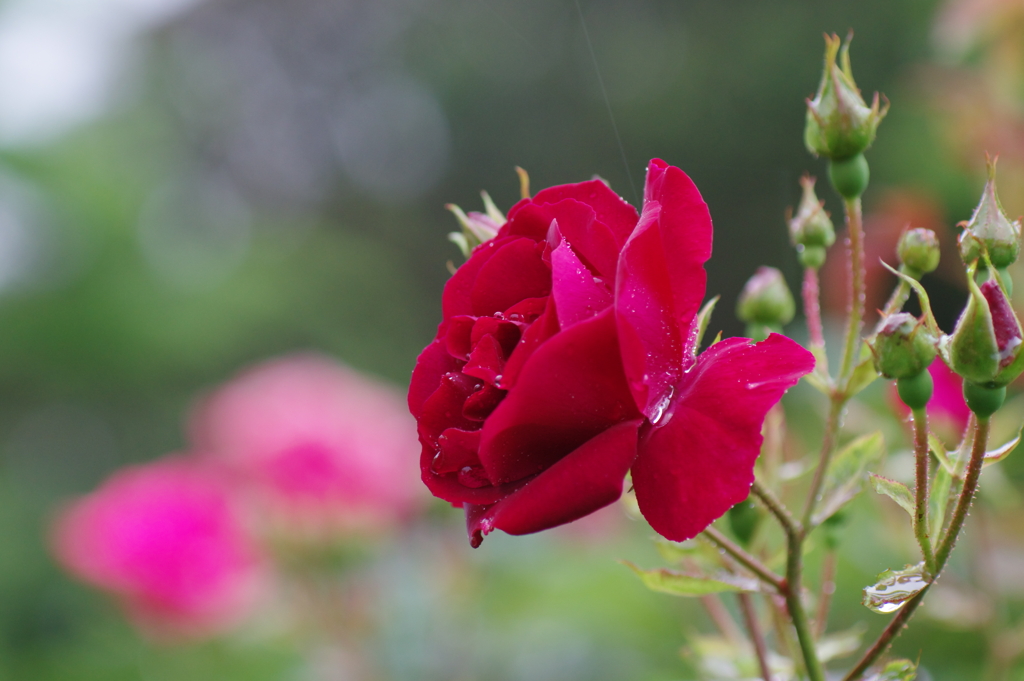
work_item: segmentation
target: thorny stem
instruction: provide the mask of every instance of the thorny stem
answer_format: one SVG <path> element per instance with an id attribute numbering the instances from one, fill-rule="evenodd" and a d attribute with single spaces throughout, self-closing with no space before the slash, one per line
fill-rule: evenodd
<path id="1" fill-rule="evenodd" d="M 764 681 L 774 681 L 768 664 L 766 643 L 750 594 L 741 592 L 737 594 L 740 608 L 751 639 Z"/>
<path id="2" fill-rule="evenodd" d="M 825 681 L 824 669 L 818 657 L 814 638 L 801 597 L 802 571 L 802 554 L 803 536 L 802 532 L 788 534 L 788 542 L 785 598 L 791 621 L 796 631 L 808 677 L 812 681 Z"/>
<path id="3" fill-rule="evenodd" d="M 798 535 L 802 533 L 802 528 L 790 512 L 771 490 L 766 487 L 759 481 L 755 479 L 754 483 L 752 484 L 751 491 L 779 521 L 787 535 Z"/>
<path id="4" fill-rule="evenodd" d="M 862 329 L 865 304 L 865 277 L 863 232 L 861 202 L 860 198 L 844 200 L 848 231 L 847 244 L 849 254 L 850 284 L 847 325 L 839 377 L 841 386 L 848 377 L 856 360 L 860 346 L 860 334 Z"/>
<path id="5" fill-rule="evenodd" d="M 785 588 L 782 592 L 785 598 L 787 609 L 798 639 L 807 673 L 811 681 L 825 681 L 824 671 L 817 654 L 815 641 L 801 597 L 803 544 L 805 537 L 805 529 L 791 514 L 772 492 L 756 481 L 751 490 L 768 508 L 779 521 L 787 536 L 787 562 Z"/>
<path id="6" fill-rule="evenodd" d="M 703 531 L 704 536 L 753 573 L 763 581 L 769 584 L 780 592 L 784 591 L 785 585 L 783 578 L 768 568 L 759 560 L 744 549 L 729 539 L 714 527 L 708 527 Z"/>
<path id="7" fill-rule="evenodd" d="M 974 440 L 964 482 L 950 523 L 935 554 L 935 571 L 929 584 L 908 601 L 894 617 L 873 645 L 864 655 L 855 667 L 844 677 L 844 681 L 855 681 L 885 652 L 904 627 L 922 600 L 945 566 L 965 521 L 977 488 L 986 450 L 989 431 L 989 422 L 987 418 L 977 418 Z"/>
<path id="8" fill-rule="evenodd" d="M 804 312 L 808 328 L 810 346 L 824 349 L 825 345 L 821 315 L 818 272 L 816 268 L 806 267 L 802 288 Z"/>
<path id="9" fill-rule="evenodd" d="M 827 419 L 818 463 L 808 496 L 802 522 L 805 527 L 811 527 L 813 515 L 819 499 L 838 434 L 840 417 L 845 401 L 845 397 L 838 395 L 833 395 L 830 409 Z"/>
<path id="10" fill-rule="evenodd" d="M 819 637 L 825 634 L 832 595 L 835 590 L 835 579 L 837 560 L 835 551 L 830 550 L 825 553 L 823 562 L 821 580 L 821 588 L 815 620 L 815 635 Z"/>
<path id="11" fill-rule="evenodd" d="M 935 560 L 929 535 L 928 506 L 929 492 L 928 488 L 929 474 L 929 450 L 927 417 L 926 408 L 913 409 L 914 433 L 915 468 L 915 510 L 913 523 L 915 536 L 917 540 L 927 569 L 930 574 L 935 574 Z"/>
<path id="12" fill-rule="evenodd" d="M 955 544 L 966 518 L 977 488 L 986 450 L 989 433 L 989 419 L 978 417 L 975 432 L 975 437 L 962 489 L 948 527 L 935 554 L 936 578 L 944 567 Z"/>

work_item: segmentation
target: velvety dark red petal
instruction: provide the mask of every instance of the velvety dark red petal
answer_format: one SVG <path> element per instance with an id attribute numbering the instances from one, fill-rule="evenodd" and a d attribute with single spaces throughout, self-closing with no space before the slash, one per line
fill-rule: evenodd
<path id="1" fill-rule="evenodd" d="M 648 166 L 648 174 L 645 186 L 645 204 L 650 200 L 660 204 L 659 231 L 663 242 L 673 296 L 677 323 L 681 329 L 688 329 L 705 296 L 706 274 L 703 265 L 711 257 L 713 229 L 709 210 L 695 185 L 683 171 L 658 159 L 653 159 Z M 686 347 L 688 353 L 692 348 Z"/>
<path id="2" fill-rule="evenodd" d="M 434 457 L 431 463 L 431 470 L 438 474 L 445 474 L 457 472 L 464 467 L 480 465 L 477 453 L 479 447 L 480 431 L 469 431 L 453 428 L 449 428 L 442 433 L 438 439 L 440 450 Z"/>
<path id="3" fill-rule="evenodd" d="M 514 207 L 514 212 L 510 211 L 508 220 L 502 228 L 502 235 L 510 237 L 525 237 L 535 241 L 543 241 L 546 237 L 553 217 L 548 206 L 542 206 L 531 202 L 525 203 L 521 202 Z"/>
<path id="4" fill-rule="evenodd" d="M 699 356 L 696 364 L 684 377 L 677 394 L 662 421 L 648 432 L 640 442 L 638 456 L 632 468 L 632 480 L 641 512 L 656 531 L 670 540 L 681 541 L 695 536 L 734 505 L 747 497 L 754 478 L 753 467 L 762 443 L 761 429 L 766 413 L 800 377 L 812 370 L 815 361 L 810 353 L 783 335 L 772 334 L 764 341 L 752 346 L 747 339 L 729 339 L 716 344 Z"/>
<path id="5" fill-rule="evenodd" d="M 481 317 L 475 322 L 470 335 L 471 345 L 476 345 L 483 337 L 490 335 L 497 341 L 506 359 L 513 352 L 521 337 L 521 329 L 522 323 L 497 319 L 493 317 Z"/>
<path id="6" fill-rule="evenodd" d="M 454 358 L 465 361 L 472 350 L 472 343 L 471 334 L 477 318 L 465 315 L 459 315 L 448 319 L 444 337 L 445 345 L 450 355 Z"/>
<path id="7" fill-rule="evenodd" d="M 613 191 L 602 180 L 592 180 L 585 182 L 556 186 L 541 191 L 532 199 L 537 204 L 556 203 L 565 199 L 572 199 L 585 204 L 594 209 L 597 221 L 603 223 L 615 237 L 618 248 L 623 245 L 638 221 L 638 215 L 636 209 Z"/>
<path id="8" fill-rule="evenodd" d="M 502 380 L 497 384 L 504 389 L 511 389 L 515 384 L 522 368 L 533 353 L 549 338 L 559 331 L 556 308 L 552 297 L 543 299 L 545 303 L 544 312 L 523 332 L 521 340 L 506 363 Z M 512 310 L 519 308 L 521 304 L 509 309 Z M 515 313 L 509 311 L 509 319 Z M 534 301 L 539 299 L 530 299 Z"/>
<path id="9" fill-rule="evenodd" d="M 528 238 L 519 238 L 510 241 L 497 249 L 493 256 L 482 265 L 473 284 L 471 295 L 473 313 L 479 316 L 490 316 L 500 313 L 526 298 L 541 297 L 550 294 L 551 275 L 541 256 L 543 246 Z"/>
<path id="10" fill-rule="evenodd" d="M 463 406 L 467 398 L 484 386 L 482 380 L 454 371 L 442 375 L 439 386 L 424 402 L 417 418 L 418 433 L 424 442 L 436 443 L 437 437 L 445 430 L 452 427 L 467 430 L 476 430 L 479 424 L 463 416 Z"/>
<path id="11" fill-rule="evenodd" d="M 623 364 L 629 387 L 637 408 L 652 421 L 656 421 L 664 411 L 683 370 L 683 332 L 678 325 L 664 245 L 659 228 L 660 206 L 655 202 L 647 202 L 637 227 L 626 244 L 620 256 L 615 295 L 615 311 Z"/>
<path id="12" fill-rule="evenodd" d="M 484 424 L 480 450 L 480 459 L 490 478 L 498 483 L 521 479 L 545 469 L 585 442 L 618 422 L 635 418 L 639 415 L 633 403 L 622 369 L 613 313 L 609 307 L 604 313 L 559 332 L 542 344 L 525 363 L 514 387 Z"/>
<path id="13" fill-rule="evenodd" d="M 467 525 L 472 545 L 478 546 L 483 536 L 495 528 L 514 535 L 533 533 L 578 519 L 612 503 L 621 496 L 624 476 L 636 456 L 637 434 L 643 419 L 634 419 L 616 425 L 590 439 L 513 493 L 487 508 L 467 508 Z"/>
<path id="14" fill-rule="evenodd" d="M 456 315 L 473 315 L 473 308 L 471 296 L 473 288 L 480 270 L 501 246 L 514 239 L 498 237 L 476 247 L 468 261 L 460 266 L 445 285 L 442 298 L 442 312 L 444 320 Z"/>
<path id="15" fill-rule="evenodd" d="M 578 258 L 567 241 L 563 238 L 561 244 L 551 252 L 552 272 L 552 296 L 554 297 L 560 327 L 564 329 L 578 322 L 591 318 L 611 305 L 612 301 L 612 293 L 606 284 L 596 277 Z"/>
<path id="16" fill-rule="evenodd" d="M 503 367 L 505 362 L 502 349 L 500 345 L 493 335 L 487 334 L 477 343 L 466 365 L 462 370 L 465 374 L 479 378 L 493 384 L 502 378 Z"/>
<path id="17" fill-rule="evenodd" d="M 432 494 L 437 497 L 459 506 L 466 504 L 488 505 L 493 504 L 512 493 L 529 481 L 529 479 L 499 486 L 475 486 L 462 484 L 457 473 L 441 475 L 434 472 L 431 467 L 437 452 L 431 445 L 424 445 L 421 457 L 421 467 L 422 479 Z"/>
<path id="18" fill-rule="evenodd" d="M 457 371 L 459 364 L 449 353 L 443 340 L 436 340 L 425 348 L 418 358 L 412 374 L 408 396 L 408 403 L 410 411 L 414 417 L 418 419 L 422 413 L 424 404 L 440 385 L 442 376 L 450 372 Z"/>

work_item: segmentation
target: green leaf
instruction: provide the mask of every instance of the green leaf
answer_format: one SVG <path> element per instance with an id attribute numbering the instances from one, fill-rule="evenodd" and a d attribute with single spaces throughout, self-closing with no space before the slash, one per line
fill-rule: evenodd
<path id="1" fill-rule="evenodd" d="M 1006 458 L 1010 453 L 1014 451 L 1020 442 L 1024 426 L 1018 432 L 1016 437 L 1009 442 L 994 450 L 987 451 L 983 459 L 983 467 L 1000 461 Z"/>
<path id="2" fill-rule="evenodd" d="M 873 487 L 877 493 L 882 494 L 890 498 L 903 508 L 913 519 L 915 514 L 915 500 L 909 488 L 904 484 L 870 472 L 869 474 Z"/>
<path id="3" fill-rule="evenodd" d="M 632 570 L 650 590 L 686 597 L 695 597 L 724 592 L 751 592 L 760 590 L 758 581 L 731 575 L 720 575 L 715 578 L 690 575 L 666 569 L 645 570 L 628 561 L 621 562 Z"/>
<path id="4" fill-rule="evenodd" d="M 721 296 L 715 296 L 704 305 L 700 310 L 697 316 L 697 333 L 693 347 L 693 352 L 696 354 L 699 350 L 705 333 L 716 305 Z"/>
<path id="5" fill-rule="evenodd" d="M 952 474 L 955 469 L 955 464 L 947 452 L 943 443 L 933 434 L 928 434 L 928 441 L 930 450 L 936 457 L 943 469 Z"/>
<path id="6" fill-rule="evenodd" d="M 944 467 L 940 467 L 937 472 L 930 493 L 930 516 L 931 526 L 929 532 L 931 537 L 939 538 L 944 524 L 952 481 L 952 473 Z"/>
<path id="7" fill-rule="evenodd" d="M 862 603 L 871 610 L 881 613 L 891 613 L 901 608 L 907 601 L 930 585 L 930 578 L 926 573 L 923 562 L 913 566 L 908 565 L 901 571 L 888 570 L 878 575 L 876 584 L 864 588 Z"/>
<path id="8" fill-rule="evenodd" d="M 831 379 L 828 374 L 827 365 L 827 358 L 822 347 L 811 346 L 810 350 L 815 359 L 815 366 L 812 372 L 804 376 L 805 381 L 820 392 L 828 396 L 832 393 Z"/>
<path id="9" fill-rule="evenodd" d="M 861 361 L 854 369 L 850 377 L 846 390 L 847 396 L 851 397 L 860 392 L 873 382 L 879 376 L 875 369 L 873 358 L 870 357 Z"/>
<path id="10" fill-rule="evenodd" d="M 850 442 L 834 456 L 827 473 L 821 505 L 811 521 L 815 525 L 819 524 L 832 515 L 857 495 L 863 487 L 868 467 L 874 467 L 884 457 L 884 439 L 881 432 L 875 432 L 858 438 Z"/>
<path id="11" fill-rule="evenodd" d="M 888 662 L 879 673 L 867 678 L 866 681 L 914 681 L 917 677 L 917 665 L 912 661 L 905 659 L 899 659 Z"/>

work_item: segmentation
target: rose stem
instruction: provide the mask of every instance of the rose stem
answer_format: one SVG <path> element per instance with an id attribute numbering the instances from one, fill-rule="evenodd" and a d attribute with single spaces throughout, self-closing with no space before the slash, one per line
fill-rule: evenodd
<path id="1" fill-rule="evenodd" d="M 809 342 L 812 348 L 825 348 L 820 305 L 819 279 L 817 269 L 810 267 L 805 267 L 802 291 L 804 310 L 809 336 Z"/>
<path id="2" fill-rule="evenodd" d="M 737 596 L 743 617 L 751 638 L 764 681 L 773 681 L 767 658 L 767 650 L 763 633 L 758 620 L 750 594 L 741 592 Z"/>
<path id="3" fill-rule="evenodd" d="M 857 359 L 860 342 L 860 334 L 862 329 L 865 303 L 865 282 L 864 251 L 861 203 L 859 198 L 844 200 L 848 231 L 847 242 L 850 283 L 847 326 L 845 336 L 845 341 L 840 368 L 840 379 L 847 379 Z"/>
<path id="4" fill-rule="evenodd" d="M 794 519 L 790 513 L 772 492 L 755 480 L 751 490 L 768 508 L 782 525 L 787 537 L 787 563 L 785 587 L 783 592 L 791 621 L 796 631 L 805 665 L 810 681 L 825 681 L 824 669 L 817 655 L 815 642 L 801 598 L 802 584 L 802 550 L 805 533 L 803 526 Z"/>
<path id="5" fill-rule="evenodd" d="M 931 586 L 939 576 L 947 561 L 964 523 L 977 488 L 986 449 L 989 432 L 989 418 L 977 418 L 974 441 L 964 483 L 949 525 L 935 554 L 935 570 L 931 582 L 908 601 L 894 617 L 873 645 L 864 655 L 855 667 L 844 677 L 844 681 L 856 681 L 888 648 L 905 626 Z"/>
<path id="6" fill-rule="evenodd" d="M 714 623 L 726 639 L 732 644 L 738 646 L 742 646 L 746 641 L 741 631 L 736 623 L 721 600 L 717 595 L 711 594 L 700 597 L 700 600 Z"/>
<path id="7" fill-rule="evenodd" d="M 913 409 L 915 461 L 915 499 L 914 530 L 928 573 L 935 574 L 936 564 L 929 535 L 928 512 L 929 450 L 927 417 L 926 408 Z"/>
<path id="8" fill-rule="evenodd" d="M 898 285 L 893 291 L 883 310 L 882 315 L 883 318 L 901 311 L 904 305 L 907 301 L 910 293 L 910 287 L 908 283 L 900 278 Z"/>
<path id="9" fill-rule="evenodd" d="M 812 482 L 803 516 L 803 525 L 811 526 L 813 515 L 819 499 L 838 434 L 840 416 L 847 397 L 837 392 L 832 394 L 830 410 L 827 418 L 826 425 L 819 457 L 819 462 Z"/>
<path id="10" fill-rule="evenodd" d="M 819 601 L 815 621 L 815 634 L 818 638 L 826 632 L 828 615 L 832 596 L 835 590 L 835 578 L 837 563 L 836 552 L 828 549 L 824 556 L 822 570 Z"/>
<path id="11" fill-rule="evenodd" d="M 738 545 L 733 542 L 718 530 L 712 527 L 707 527 L 703 533 L 712 543 L 716 545 L 762 580 L 772 586 L 781 593 L 785 588 L 783 578 L 765 566 L 758 559 Z"/>

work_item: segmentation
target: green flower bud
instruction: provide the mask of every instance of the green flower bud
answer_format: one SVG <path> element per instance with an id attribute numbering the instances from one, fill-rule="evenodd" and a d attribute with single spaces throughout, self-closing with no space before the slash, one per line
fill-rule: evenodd
<path id="1" fill-rule="evenodd" d="M 780 271 L 770 267 L 760 267 L 753 277 L 749 279 L 739 297 L 736 310 L 738 318 L 742 321 L 752 324 L 779 327 L 791 321 L 795 313 L 795 301 Z"/>
<path id="2" fill-rule="evenodd" d="M 879 374 L 890 379 L 907 379 L 915 377 L 924 372 L 934 359 L 937 353 L 936 345 L 937 339 L 927 328 L 924 323 L 907 313 L 897 313 L 884 318 L 880 323 L 875 335 L 868 343 L 873 355 L 875 367 Z"/>
<path id="3" fill-rule="evenodd" d="M 462 229 L 458 232 L 449 233 L 448 238 L 460 248 L 467 260 L 475 248 L 495 237 L 498 231 L 506 222 L 506 218 L 496 206 L 487 191 L 480 192 L 487 213 L 471 212 L 467 215 L 460 207 L 454 204 L 446 204 L 445 208 L 454 214 Z"/>
<path id="4" fill-rule="evenodd" d="M 1024 371 L 1024 352 L 1021 352 L 1023 332 L 1005 293 L 994 278 L 983 283 L 980 287 L 975 283 L 972 268 L 968 277 L 970 296 L 953 333 L 946 342 L 944 353 L 950 367 L 967 381 L 986 387 L 995 388 L 1007 385 Z"/>
<path id="5" fill-rule="evenodd" d="M 923 371 L 915 376 L 906 378 L 900 378 L 896 380 L 898 396 L 909 407 L 914 410 L 925 408 L 932 397 L 934 385 L 932 377 L 929 371 Z"/>
<path id="6" fill-rule="evenodd" d="M 987 159 L 988 179 L 983 190 L 981 199 L 970 220 L 959 224 L 964 228 L 959 238 L 960 253 L 965 263 L 969 265 L 978 260 L 986 251 L 992 264 L 997 268 L 1004 268 L 1016 261 L 1020 251 L 1021 221 L 1011 222 L 1006 216 L 997 195 L 995 180 L 995 159 Z"/>
<path id="7" fill-rule="evenodd" d="M 979 385 L 966 380 L 963 385 L 963 392 L 966 403 L 971 411 L 981 418 L 987 418 L 1000 408 L 1005 400 L 1006 390 L 1005 386 L 993 388 Z"/>
<path id="8" fill-rule="evenodd" d="M 788 225 L 791 241 L 794 246 L 815 247 L 829 247 L 834 243 L 835 239 L 834 227 L 829 215 L 824 209 L 824 202 L 819 200 L 814 191 L 815 178 L 805 174 L 800 181 L 803 191 L 802 198 L 795 215 L 788 220 Z"/>
<path id="9" fill-rule="evenodd" d="M 854 199 L 862 195 L 866 189 L 870 178 L 869 166 L 863 154 L 858 154 L 841 160 L 835 159 L 829 161 L 828 168 L 829 179 L 838 193 L 846 199 Z"/>
<path id="10" fill-rule="evenodd" d="M 902 233 L 897 246 L 897 253 L 899 260 L 904 266 L 904 271 L 918 280 L 923 274 L 932 272 L 937 268 L 940 258 L 940 247 L 938 239 L 934 231 L 924 228 L 908 228 Z"/>
<path id="11" fill-rule="evenodd" d="M 805 133 L 805 145 L 813 155 L 838 160 L 850 158 L 866 150 L 874 140 L 878 125 L 888 111 L 888 100 L 881 108 L 878 93 L 874 95 L 871 108 L 865 103 L 853 79 L 849 56 L 850 35 L 842 46 L 838 35 L 825 36 L 826 45 L 824 70 L 819 88 L 813 100 L 808 100 Z"/>

